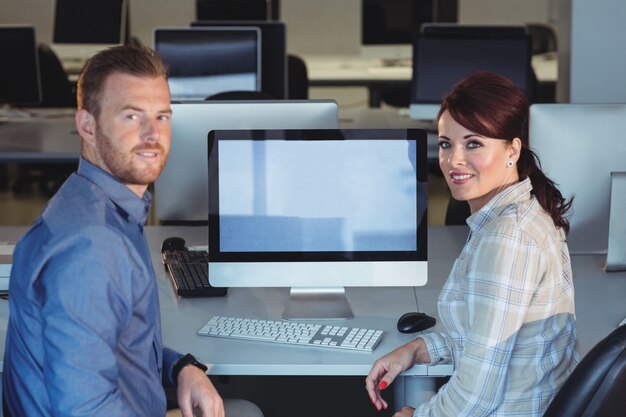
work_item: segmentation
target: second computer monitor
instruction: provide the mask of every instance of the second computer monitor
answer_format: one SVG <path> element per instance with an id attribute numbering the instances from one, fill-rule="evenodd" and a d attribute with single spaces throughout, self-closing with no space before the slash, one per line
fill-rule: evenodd
<path id="1" fill-rule="evenodd" d="M 261 91 L 261 33 L 258 27 L 202 27 L 184 28 L 162 27 L 154 29 L 153 38 L 154 47 L 168 66 L 170 93 L 173 100 L 203 100 L 218 93 L 229 91 Z"/>
<path id="2" fill-rule="evenodd" d="M 574 198 L 571 210 L 570 224 L 571 228 L 567 238 L 569 249 L 572 254 L 605 254 L 609 248 L 610 222 L 624 218 L 624 207 L 618 207 L 617 211 L 610 209 L 612 197 L 612 172 L 626 172 L 626 146 L 623 139 L 623 135 L 626 128 L 626 104 L 536 104 L 531 106 L 530 115 L 530 143 L 540 159 L 543 170 L 549 178 L 555 182 L 565 198 Z M 619 234 L 623 243 L 626 231 L 622 229 L 613 231 Z M 622 262 L 626 262 L 626 258 L 622 257 Z"/>
<path id="3" fill-rule="evenodd" d="M 0 25 L 0 72 L 0 105 L 6 103 L 16 106 L 31 106 L 39 104 L 42 100 L 37 51 L 34 26 Z"/>
<path id="4" fill-rule="evenodd" d="M 474 71 L 484 70 L 498 73 L 510 79 L 520 88 L 530 95 L 532 85 L 531 48 L 531 41 L 525 26 L 473 25 L 438 24 L 423 24 L 414 44 L 413 55 L 413 77 L 411 89 L 411 117 L 417 119 L 434 119 L 439 109 L 441 100 L 450 90 L 452 86 Z"/>
<path id="5" fill-rule="evenodd" d="M 128 6 L 127 0 L 56 0 L 54 4 L 53 23 L 53 48 L 64 63 L 72 60 L 81 61 L 74 64 L 82 64 L 82 60 L 86 59 L 97 52 L 111 46 L 123 44 L 127 40 Z"/>
<path id="6" fill-rule="evenodd" d="M 338 124 L 338 106 L 334 100 L 283 100 L 255 101 L 206 101 L 176 102 L 172 103 L 172 143 L 168 161 L 162 173 L 155 183 L 155 202 L 157 219 L 167 223 L 206 223 L 208 218 L 207 134 L 212 129 L 279 129 L 312 128 L 336 128 Z"/>
<path id="7" fill-rule="evenodd" d="M 268 93 L 272 98 L 279 99 L 285 99 L 288 97 L 287 92 L 287 68 L 286 35 L 286 28 L 284 22 L 266 21 L 196 21 L 192 23 L 192 27 L 217 27 L 221 26 L 232 27 L 251 26 L 258 27 L 261 32 L 261 91 Z"/>

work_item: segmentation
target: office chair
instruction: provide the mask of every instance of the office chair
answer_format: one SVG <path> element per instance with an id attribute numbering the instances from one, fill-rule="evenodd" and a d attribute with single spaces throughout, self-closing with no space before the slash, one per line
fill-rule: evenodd
<path id="1" fill-rule="evenodd" d="M 37 48 L 40 72 L 42 95 L 42 101 L 39 107 L 76 107 L 76 99 L 72 86 L 62 65 L 56 53 L 46 44 L 39 44 Z M 22 194 L 28 190 L 31 184 L 36 184 L 40 192 L 48 196 L 54 194 L 67 177 L 76 169 L 77 163 L 39 163 L 35 164 L 25 163 L 20 163 L 17 168 L 18 172 L 12 186 L 12 191 L 16 194 Z"/>
<path id="2" fill-rule="evenodd" d="M 71 84 L 65 71 L 56 53 L 47 44 L 39 44 L 37 48 L 39 62 L 42 93 L 42 107 L 76 107 L 76 99 Z"/>
<path id="3" fill-rule="evenodd" d="M 305 61 L 300 57 L 292 54 L 288 54 L 287 59 L 288 94 L 288 99 L 298 99 L 305 100 L 309 98 L 308 93 L 309 83 L 308 76 L 308 72 Z"/>
<path id="4" fill-rule="evenodd" d="M 557 51 L 557 37 L 553 28 L 547 24 L 541 23 L 527 23 L 526 25 L 531 38 L 531 49 L 533 55 L 556 51 Z"/>
<path id="5" fill-rule="evenodd" d="M 446 225 L 467 225 L 466 220 L 471 214 L 471 212 L 467 201 L 460 201 L 450 197 L 446 211 L 444 223 Z"/>
<path id="6" fill-rule="evenodd" d="M 543 417 L 623 417 L 626 412 L 626 324 L 615 330 L 599 343 L 586 355 L 561 388 L 546 411 Z"/>

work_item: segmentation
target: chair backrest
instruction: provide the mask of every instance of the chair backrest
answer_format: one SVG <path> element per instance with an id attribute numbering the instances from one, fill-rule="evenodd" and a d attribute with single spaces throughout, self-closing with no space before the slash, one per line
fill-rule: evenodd
<path id="1" fill-rule="evenodd" d="M 445 218 L 445 225 L 467 225 L 466 220 L 471 214 L 469 204 L 465 201 L 460 201 L 450 197 L 446 211 Z"/>
<path id="2" fill-rule="evenodd" d="M 547 410 L 543 417 L 623 417 L 626 412 L 626 326 L 621 326 L 600 342 L 586 355 L 559 391 Z"/>
<path id="3" fill-rule="evenodd" d="M 76 107 L 76 98 L 66 72 L 63 67 L 56 53 L 46 44 L 39 44 L 37 48 L 40 68 L 42 95 L 42 101 L 41 106 L 46 107 Z"/>
<path id="4" fill-rule="evenodd" d="M 541 23 L 528 23 L 527 26 L 531 39 L 532 54 L 540 54 L 557 50 L 557 37 L 553 28 L 547 24 Z"/>
<path id="5" fill-rule="evenodd" d="M 308 88 L 309 86 L 308 73 L 305 61 L 297 55 L 288 54 L 287 58 L 288 80 L 288 98 L 301 100 L 304 99 L 308 99 Z"/>

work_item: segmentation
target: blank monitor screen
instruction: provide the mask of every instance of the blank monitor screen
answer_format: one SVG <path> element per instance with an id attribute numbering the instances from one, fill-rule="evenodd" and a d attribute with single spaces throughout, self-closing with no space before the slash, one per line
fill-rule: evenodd
<path id="1" fill-rule="evenodd" d="M 0 57 L 0 83 L 0 103 L 6 103 L 17 106 L 25 106 L 36 105 L 41 102 L 41 91 L 35 35 L 35 29 L 31 26 L 17 26 L 8 25 L 0 27 Z"/>
<path id="2" fill-rule="evenodd" d="M 201 100 L 218 93 L 228 91 L 259 91 L 261 86 L 261 40 L 260 29 L 253 27 L 195 27 L 193 28 L 155 28 L 154 33 L 154 47 L 162 57 L 169 69 L 169 83 L 172 100 Z"/>
<path id="3" fill-rule="evenodd" d="M 284 22 L 256 21 L 197 21 L 192 23 L 192 27 L 208 27 L 223 26 L 230 27 L 251 26 L 258 27 L 261 32 L 261 90 L 269 94 L 276 99 L 283 99 L 287 98 L 287 71 L 286 30 Z"/>
<path id="4" fill-rule="evenodd" d="M 453 85 L 474 71 L 481 70 L 496 72 L 510 79 L 519 87 L 528 93 L 531 89 L 531 58 L 530 39 L 525 26 L 489 26 L 438 24 L 424 24 L 414 44 L 413 59 L 413 76 L 411 97 L 412 111 L 420 109 L 413 105 L 422 105 L 426 110 L 425 116 L 416 118 L 431 119 L 435 117 L 442 99 L 450 90 Z"/>
<path id="5" fill-rule="evenodd" d="M 56 0 L 55 5 L 53 35 L 53 43 L 58 44 L 62 43 L 79 44 L 106 44 L 113 45 L 123 43 L 125 37 L 126 7 L 126 0 Z"/>
<path id="6" fill-rule="evenodd" d="M 574 197 L 570 221 L 570 232 L 567 237 L 568 246 L 572 254 L 602 254 L 607 253 L 609 230 L 609 215 L 623 218 L 624 207 L 617 213 L 610 211 L 611 187 L 611 172 L 626 172 L 626 144 L 622 138 L 626 129 L 626 104 L 536 104 L 531 106 L 530 115 L 530 143 L 540 159 L 544 173 L 554 181 L 565 198 Z"/>
<path id="7" fill-rule="evenodd" d="M 164 222 L 175 223 L 195 222 L 206 224 L 208 216 L 207 133 L 214 129 L 255 129 L 336 128 L 338 124 L 338 107 L 334 100 L 281 100 L 261 101 L 251 101 L 206 101 L 176 102 L 172 103 L 172 143 L 168 161 L 162 173 L 155 183 L 155 201 L 157 218 Z"/>
<path id="8" fill-rule="evenodd" d="M 305 287 L 316 288 L 354 286 L 416 286 L 425 284 L 427 253 L 425 234 L 426 190 L 426 136 L 423 130 L 332 129 L 328 130 L 212 131 L 209 135 L 209 276 L 214 285 L 236 286 Z"/>

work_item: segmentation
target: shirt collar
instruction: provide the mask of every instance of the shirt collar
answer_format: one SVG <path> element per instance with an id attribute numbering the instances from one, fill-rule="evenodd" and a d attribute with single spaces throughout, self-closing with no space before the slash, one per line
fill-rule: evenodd
<path id="1" fill-rule="evenodd" d="M 85 178 L 95 184 L 99 189 L 102 194 L 108 198 L 128 215 L 130 219 L 139 224 L 145 224 L 152 201 L 152 196 L 147 190 L 141 198 L 140 198 L 117 178 L 92 163 L 81 157 L 79 160 L 78 175 Z"/>
<path id="2" fill-rule="evenodd" d="M 530 199 L 530 192 L 533 188 L 530 179 L 528 178 L 508 187 L 495 196 L 484 206 L 477 212 L 467 218 L 467 223 L 471 230 L 476 231 L 495 218 L 499 217 L 505 210 L 513 204 L 522 201 Z"/>

